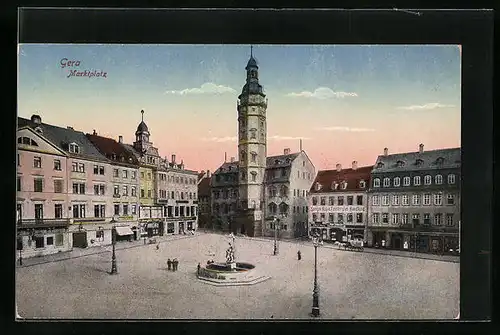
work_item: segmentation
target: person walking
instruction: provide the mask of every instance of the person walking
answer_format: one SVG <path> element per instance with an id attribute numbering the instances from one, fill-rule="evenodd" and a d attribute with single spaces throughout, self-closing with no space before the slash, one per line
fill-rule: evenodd
<path id="1" fill-rule="evenodd" d="M 169 272 L 171 270 L 172 262 L 169 257 L 167 261 L 167 265 Z"/>
<path id="2" fill-rule="evenodd" d="M 197 274 L 199 277 L 201 269 L 201 265 L 202 264 L 198 263 L 197 268 Z"/>
<path id="3" fill-rule="evenodd" d="M 173 270 L 174 272 L 177 271 L 178 262 L 177 258 L 174 258 L 173 261 L 173 265 L 172 263 L 173 267 Z"/>
<path id="4" fill-rule="evenodd" d="M 298 260 L 301 260 L 301 254 L 300 249 L 297 253 Z"/>

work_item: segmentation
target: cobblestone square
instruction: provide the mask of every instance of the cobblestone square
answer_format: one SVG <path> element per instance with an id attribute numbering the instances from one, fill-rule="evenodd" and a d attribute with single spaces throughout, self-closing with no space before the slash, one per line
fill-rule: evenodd
<path id="1" fill-rule="evenodd" d="M 200 234 L 195 237 L 162 242 L 158 250 L 154 244 L 116 251 L 119 275 L 111 276 L 111 247 L 102 248 L 103 252 L 82 257 L 19 268 L 16 269 L 16 297 L 18 313 L 22 318 L 109 319 L 122 318 L 153 319 L 310 319 L 314 271 L 314 249 L 310 243 L 279 242 L 279 256 L 272 256 L 274 242 L 236 237 L 236 260 L 255 264 L 259 271 L 272 278 L 254 286 L 215 287 L 196 279 L 196 265 L 211 259 L 222 262 L 229 242 L 227 236 L 212 234 Z M 385 255 L 365 252 L 351 252 L 321 246 L 318 250 L 318 278 L 320 289 L 321 319 L 453 319 L 459 314 L 459 263 Z M 166 270 L 168 257 L 179 259 L 179 270 L 175 272 Z M 297 260 L 297 250 L 302 252 L 302 260 Z"/>

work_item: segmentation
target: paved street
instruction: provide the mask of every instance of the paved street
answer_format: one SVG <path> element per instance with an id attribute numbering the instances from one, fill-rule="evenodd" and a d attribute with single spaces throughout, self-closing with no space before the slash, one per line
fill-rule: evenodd
<path id="1" fill-rule="evenodd" d="M 205 263 L 210 258 L 222 262 L 229 242 L 226 237 L 218 234 L 201 234 L 193 237 L 168 240 L 160 244 L 159 251 L 152 245 L 117 250 L 119 275 L 113 276 L 108 274 L 111 267 L 111 253 L 105 250 L 76 258 L 16 268 L 16 294 L 19 316 L 27 318 L 155 318 L 166 319 L 185 318 L 220 319 L 224 318 L 253 319 L 267 318 L 282 319 L 309 318 L 312 302 L 314 249 L 310 244 L 280 242 L 280 256 L 272 256 L 272 241 L 236 238 L 236 260 L 254 263 L 262 273 L 272 276 L 270 280 L 253 286 L 231 287 L 216 287 L 198 281 L 195 275 L 197 262 Z M 452 319 L 458 314 L 459 300 L 459 263 L 394 256 L 368 252 L 351 252 L 323 247 L 318 250 L 319 261 L 320 305 L 323 319 Z M 178 272 L 166 271 L 167 257 L 177 257 L 180 262 Z M 295 259 L 299 247 L 302 253 L 302 261 Z M 218 257 L 209 256 L 213 251 Z"/>

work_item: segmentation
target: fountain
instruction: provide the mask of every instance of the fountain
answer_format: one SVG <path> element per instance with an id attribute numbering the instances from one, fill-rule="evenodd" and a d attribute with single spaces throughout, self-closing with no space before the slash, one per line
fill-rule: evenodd
<path id="1" fill-rule="evenodd" d="M 226 251 L 226 262 L 220 263 L 208 263 L 200 268 L 197 275 L 198 279 L 206 283 L 218 286 L 226 286 L 249 285 L 257 284 L 270 278 L 271 277 L 259 275 L 258 271 L 255 271 L 256 267 L 252 264 L 244 262 L 237 262 L 235 258 L 234 237 L 231 233 L 231 236 L 233 243 L 229 242 L 229 247 Z"/>

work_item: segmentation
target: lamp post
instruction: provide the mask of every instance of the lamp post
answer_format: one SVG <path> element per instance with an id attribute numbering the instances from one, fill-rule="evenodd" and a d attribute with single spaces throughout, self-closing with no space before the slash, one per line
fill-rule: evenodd
<path id="1" fill-rule="evenodd" d="M 311 316 L 315 317 L 319 317 L 320 315 L 319 300 L 319 290 L 317 280 L 317 249 L 320 244 L 321 246 L 321 235 L 316 232 L 312 238 L 315 253 L 314 260 L 314 278 L 313 299 L 313 303 Z"/>
<path id="2" fill-rule="evenodd" d="M 278 235 L 278 231 L 280 228 L 280 220 L 278 217 L 274 217 L 274 233 L 275 231 L 274 238 L 274 242 L 273 255 L 275 255 L 275 256 L 279 254 L 278 242 L 277 239 Z"/>
<path id="3" fill-rule="evenodd" d="M 117 274 L 117 267 L 115 250 L 116 238 L 116 229 L 115 225 L 113 225 L 112 230 L 112 265 L 110 274 L 112 275 Z"/>
<path id="4" fill-rule="evenodd" d="M 19 253 L 19 265 L 22 266 L 23 265 L 22 260 L 22 251 L 20 248 Z"/>

